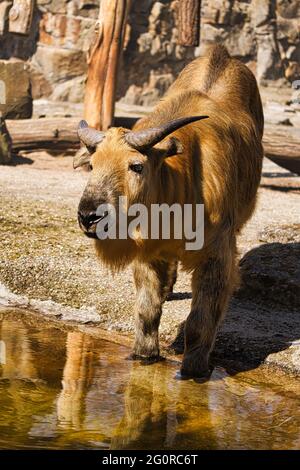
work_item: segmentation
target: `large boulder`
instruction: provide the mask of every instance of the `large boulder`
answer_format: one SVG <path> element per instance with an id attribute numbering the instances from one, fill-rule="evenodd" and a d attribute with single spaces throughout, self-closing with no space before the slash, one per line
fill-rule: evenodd
<path id="1" fill-rule="evenodd" d="M 286 233 L 286 239 L 282 238 L 283 243 L 267 243 L 253 249 L 246 254 L 240 262 L 241 278 L 241 287 L 238 295 L 250 299 L 255 299 L 256 302 L 266 306 L 270 304 L 277 307 L 281 306 L 290 309 L 290 311 L 299 311 L 300 305 L 300 274 L 299 261 L 300 253 L 299 232 L 299 225 L 295 224 L 294 226 L 288 227 L 281 227 L 281 232 Z M 272 232 L 270 233 L 264 233 L 263 236 L 272 240 Z M 275 239 L 278 237 L 277 232 L 273 233 Z"/>
<path id="2" fill-rule="evenodd" d="M 53 84 L 55 84 L 63 82 L 85 74 L 87 70 L 86 53 L 79 50 L 72 50 L 59 47 L 52 47 L 38 46 L 37 50 L 34 56 L 33 55 L 31 66 L 46 77 L 47 81 Z"/>
<path id="3" fill-rule="evenodd" d="M 0 60 L 0 112 L 4 119 L 15 119 L 30 118 L 32 115 L 32 102 L 30 76 L 28 64 L 23 61 L 15 59 L 9 60 Z"/>
<path id="4" fill-rule="evenodd" d="M 53 101 L 58 101 L 76 103 L 82 103 L 84 99 L 85 84 L 86 80 L 86 76 L 84 75 L 82 76 L 76 77 L 72 79 L 55 85 L 54 90 L 50 98 L 52 102 Z"/>

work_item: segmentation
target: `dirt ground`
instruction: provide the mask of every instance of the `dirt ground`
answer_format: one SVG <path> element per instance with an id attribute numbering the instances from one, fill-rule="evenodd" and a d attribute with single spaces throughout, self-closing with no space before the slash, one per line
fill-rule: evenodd
<path id="1" fill-rule="evenodd" d="M 134 327 L 133 319 L 134 288 L 130 269 L 113 277 L 95 258 L 93 244 L 79 230 L 76 219 L 77 206 L 88 175 L 82 170 L 72 171 L 72 157 L 53 157 L 44 151 L 16 159 L 13 166 L 0 166 L 0 237 L 1 245 L 0 268 L 0 306 L 18 306 L 37 310 L 47 316 L 64 322 L 73 321 L 131 335 Z M 242 286 L 233 299 L 226 319 L 219 333 L 213 359 L 218 364 L 232 363 L 236 367 L 247 369 L 266 363 L 300 374 L 299 259 L 300 233 L 300 178 L 266 160 L 264 164 L 263 175 L 256 212 L 239 239 L 240 258 L 244 258 L 242 265 Z M 190 306 L 190 277 L 181 272 L 172 298 L 165 303 L 160 333 L 164 345 L 181 344 L 180 326 L 188 314 Z"/>

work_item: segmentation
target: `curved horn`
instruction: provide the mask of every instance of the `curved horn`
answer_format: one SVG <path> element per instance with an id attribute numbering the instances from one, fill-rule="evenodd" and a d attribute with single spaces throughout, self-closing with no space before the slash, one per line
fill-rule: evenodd
<path id="1" fill-rule="evenodd" d="M 132 147 L 138 150 L 146 150 L 152 147 L 158 143 L 170 134 L 175 131 L 184 126 L 193 122 L 208 118 L 210 116 L 191 116 L 189 117 L 185 117 L 170 121 L 156 128 L 151 128 L 134 132 L 135 131 L 128 132 L 125 137 L 126 142 Z"/>
<path id="2" fill-rule="evenodd" d="M 105 137 L 105 133 L 89 127 L 86 121 L 82 120 L 79 124 L 78 129 L 78 134 L 79 138 L 86 146 L 91 148 L 96 147 L 96 145 L 102 142 Z"/>

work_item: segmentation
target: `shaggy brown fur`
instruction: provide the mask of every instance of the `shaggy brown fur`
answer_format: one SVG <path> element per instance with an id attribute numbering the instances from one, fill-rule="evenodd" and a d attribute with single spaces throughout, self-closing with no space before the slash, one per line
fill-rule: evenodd
<path id="1" fill-rule="evenodd" d="M 143 240 L 137 235 L 137 239 L 95 241 L 98 256 L 113 269 L 119 269 L 132 261 L 137 292 L 136 317 L 136 338 L 134 354 L 139 357 L 159 357 L 158 330 L 163 302 L 172 285 L 176 270 L 176 262 L 180 261 L 184 270 L 192 272 L 192 309 L 187 319 L 185 331 L 185 350 L 181 373 L 186 375 L 199 376 L 207 374 L 209 354 L 213 346 L 217 329 L 237 280 L 236 257 L 236 234 L 253 213 L 260 178 L 263 152 L 262 144 L 263 124 L 263 114 L 261 101 L 255 78 L 249 69 L 239 61 L 230 57 L 224 47 L 219 45 L 212 47 L 205 57 L 197 59 L 187 66 L 151 114 L 137 123 L 135 129 L 146 129 L 183 116 L 208 115 L 209 119 L 193 123 L 178 130 L 146 153 L 141 153 L 129 147 L 124 138 L 126 130 L 122 128 L 111 128 L 91 159 L 93 170 L 80 205 L 81 210 L 92 210 L 102 202 L 111 202 L 115 204 L 119 195 L 127 195 L 129 204 L 141 202 L 148 206 L 152 203 L 185 204 L 205 203 L 205 241 L 203 249 L 196 251 L 185 251 L 185 240 Z M 170 156 L 165 151 L 170 148 L 170 139 L 176 137 L 181 144 L 184 153 Z M 130 163 L 141 162 L 144 166 L 143 174 L 139 175 L 128 170 Z"/>

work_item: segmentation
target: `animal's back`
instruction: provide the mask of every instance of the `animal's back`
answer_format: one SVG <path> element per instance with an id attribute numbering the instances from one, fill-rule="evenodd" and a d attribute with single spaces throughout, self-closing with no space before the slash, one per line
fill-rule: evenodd
<path id="1" fill-rule="evenodd" d="M 264 122 L 262 105 L 256 79 L 248 67 L 238 60 L 231 57 L 224 46 L 217 44 L 209 48 L 204 56 L 196 59 L 185 67 L 168 91 L 167 96 L 171 96 L 189 90 L 196 90 L 201 92 L 206 95 L 220 105 L 224 111 L 228 113 L 232 112 L 235 116 L 237 109 L 243 110 L 249 113 L 253 118 L 258 131 L 262 138 L 263 132 Z"/>

